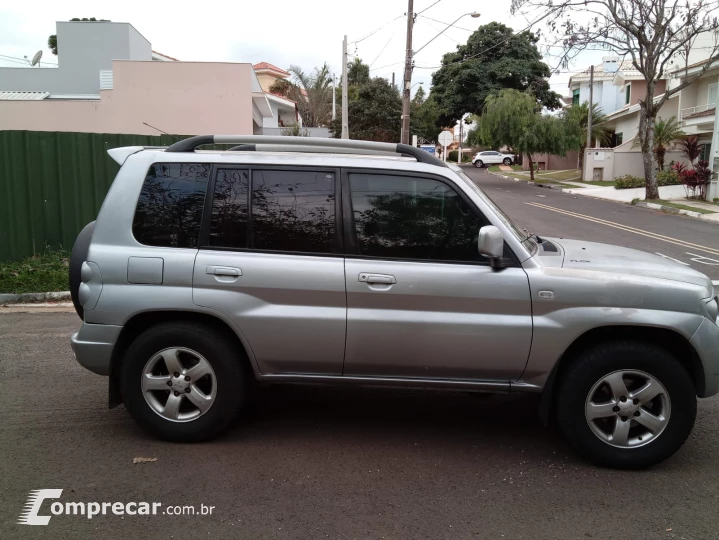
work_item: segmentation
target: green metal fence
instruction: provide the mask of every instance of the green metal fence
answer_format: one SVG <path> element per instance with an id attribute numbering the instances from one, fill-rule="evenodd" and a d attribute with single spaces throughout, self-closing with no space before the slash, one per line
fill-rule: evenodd
<path id="1" fill-rule="evenodd" d="M 87 223 L 95 219 L 105 196 L 119 168 L 115 161 L 106 153 L 108 149 L 125 146 L 166 146 L 186 137 L 177 135 L 148 136 L 142 135 L 16 131 L 0 131 L 0 260 L 10 260 L 24 257 L 50 249 L 71 249 L 77 234 Z"/>

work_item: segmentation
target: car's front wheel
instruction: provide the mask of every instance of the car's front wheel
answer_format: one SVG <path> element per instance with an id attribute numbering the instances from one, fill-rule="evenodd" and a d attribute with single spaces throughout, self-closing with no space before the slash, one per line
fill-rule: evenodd
<path id="1" fill-rule="evenodd" d="M 209 327 L 181 322 L 154 326 L 139 335 L 128 349 L 124 357 L 121 372 L 122 393 L 127 410 L 140 425 L 155 436 L 172 441 L 188 442 L 204 440 L 219 434 L 235 418 L 245 398 L 248 376 L 244 357 L 232 341 L 223 334 Z"/>
<path id="2" fill-rule="evenodd" d="M 506 158 L 503 160 L 503 164 L 507 166 L 511 165 L 512 164 L 512 160 L 510 158 Z"/>
<path id="3" fill-rule="evenodd" d="M 474 166 L 477 168 L 481 168 L 485 165 L 484 164 L 482 160 L 477 160 L 474 162 Z"/>
<path id="4" fill-rule="evenodd" d="M 555 404 L 559 426 L 565 437 L 578 452 L 598 464 L 618 468 L 643 468 L 659 463 L 672 455 L 684 444 L 692 429 L 696 415 L 696 393 L 692 380 L 684 367 L 665 349 L 649 343 L 623 341 L 600 344 L 583 352 L 565 369 Z"/>

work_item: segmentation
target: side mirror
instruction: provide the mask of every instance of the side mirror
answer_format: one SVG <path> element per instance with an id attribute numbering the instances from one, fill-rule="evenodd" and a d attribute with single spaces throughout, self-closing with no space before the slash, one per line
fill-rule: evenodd
<path id="1" fill-rule="evenodd" d="M 494 226 L 485 226 L 480 229 L 478 237 L 478 250 L 479 254 L 489 258 L 492 268 L 499 268 L 504 252 L 504 242 L 502 234 L 498 228 Z"/>

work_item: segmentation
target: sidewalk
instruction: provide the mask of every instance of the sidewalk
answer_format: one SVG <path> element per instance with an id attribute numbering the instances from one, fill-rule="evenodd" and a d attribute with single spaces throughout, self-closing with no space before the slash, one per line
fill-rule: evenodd
<path id="1" fill-rule="evenodd" d="M 650 208 L 689 216 L 708 221 L 719 223 L 719 206 L 704 201 L 686 200 L 686 192 L 682 185 L 665 186 L 659 187 L 659 194 L 661 201 L 682 206 L 686 208 L 677 208 L 673 206 L 644 201 L 645 187 L 618 190 L 611 186 L 593 186 L 587 183 L 574 182 L 570 180 L 560 180 L 551 178 L 551 173 L 545 177 L 544 174 L 535 174 L 535 183 L 542 183 L 543 178 L 551 179 L 552 185 L 545 186 L 570 194 L 585 196 L 623 203 L 632 203 Z M 529 174 L 524 175 L 524 171 L 512 171 L 513 176 L 507 176 L 503 173 L 489 172 L 503 178 L 516 181 L 529 181 Z"/>

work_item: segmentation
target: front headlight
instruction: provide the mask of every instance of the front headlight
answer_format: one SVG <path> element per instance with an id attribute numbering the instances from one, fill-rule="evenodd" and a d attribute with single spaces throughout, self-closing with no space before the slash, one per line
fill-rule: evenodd
<path id="1" fill-rule="evenodd" d="M 707 301 L 705 304 L 705 309 L 707 317 L 715 323 L 717 322 L 717 318 L 719 315 L 719 299 L 715 296 Z"/>

